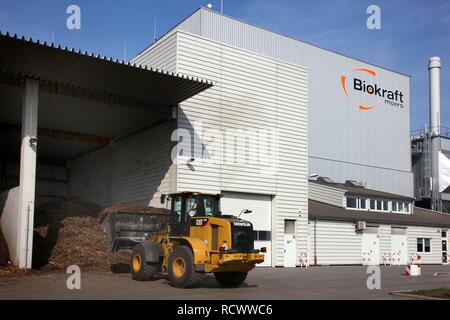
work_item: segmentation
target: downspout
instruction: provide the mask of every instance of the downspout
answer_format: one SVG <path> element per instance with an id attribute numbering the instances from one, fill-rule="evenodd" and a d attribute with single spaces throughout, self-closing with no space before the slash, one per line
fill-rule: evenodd
<path id="1" fill-rule="evenodd" d="M 316 217 L 316 220 L 314 222 L 314 265 L 317 266 L 317 227 L 318 217 Z"/>

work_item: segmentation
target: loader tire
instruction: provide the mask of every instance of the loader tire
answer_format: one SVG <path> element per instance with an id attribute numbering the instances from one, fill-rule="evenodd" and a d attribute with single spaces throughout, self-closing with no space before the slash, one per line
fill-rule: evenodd
<path id="1" fill-rule="evenodd" d="M 132 279 L 138 281 L 147 281 L 152 280 L 157 272 L 157 264 L 149 264 L 146 259 L 145 249 L 141 244 L 137 244 L 132 250 L 131 259 L 131 269 Z"/>
<path id="2" fill-rule="evenodd" d="M 247 272 L 216 272 L 218 273 L 214 273 L 214 275 L 217 281 L 224 287 L 236 287 L 243 283 L 245 280 L 247 276 Z"/>
<path id="3" fill-rule="evenodd" d="M 201 283 L 203 274 L 195 271 L 194 260 L 193 254 L 190 248 L 186 246 L 179 246 L 174 249 L 173 253 L 169 256 L 168 274 L 168 278 L 172 286 L 180 288 L 191 288 L 198 287 Z"/>

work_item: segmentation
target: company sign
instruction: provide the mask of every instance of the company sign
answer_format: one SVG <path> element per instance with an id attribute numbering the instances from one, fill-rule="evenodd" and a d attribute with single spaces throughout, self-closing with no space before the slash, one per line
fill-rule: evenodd
<path id="1" fill-rule="evenodd" d="M 367 68 L 358 68 L 352 70 L 346 74 L 341 76 L 341 85 L 345 95 L 359 110 L 370 110 L 375 108 L 382 104 L 386 104 L 395 107 L 404 108 L 405 98 L 404 93 L 400 90 L 393 88 L 387 88 L 381 85 L 377 80 L 377 72 Z"/>

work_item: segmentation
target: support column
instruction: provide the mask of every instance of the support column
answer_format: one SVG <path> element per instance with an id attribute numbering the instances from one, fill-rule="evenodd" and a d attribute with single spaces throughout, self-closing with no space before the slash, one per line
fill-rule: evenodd
<path id="1" fill-rule="evenodd" d="M 39 84 L 38 80 L 26 79 L 22 109 L 22 134 L 21 147 L 20 170 L 19 218 L 18 246 L 19 268 L 31 268 L 32 258 L 33 230 L 34 220 L 35 195 L 36 175 L 37 141 L 38 113 L 38 96 Z"/>

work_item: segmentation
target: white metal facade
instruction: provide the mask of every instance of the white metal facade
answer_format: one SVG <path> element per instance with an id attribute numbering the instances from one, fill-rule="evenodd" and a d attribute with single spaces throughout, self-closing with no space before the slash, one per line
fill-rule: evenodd
<path id="1" fill-rule="evenodd" d="M 354 222 L 327 221 L 325 220 L 311 220 L 309 225 L 310 229 L 310 246 L 309 255 L 310 263 L 313 264 L 315 256 L 318 265 L 357 265 L 363 263 L 363 232 L 356 232 Z M 403 226 L 406 230 L 407 248 L 407 263 L 411 255 L 416 254 L 420 255 L 422 264 L 442 264 L 441 229 L 437 228 L 413 226 Z M 391 234 L 391 225 L 386 225 L 382 224 L 378 226 L 379 248 L 379 263 L 383 264 L 383 257 L 386 253 L 391 254 L 395 251 L 397 251 L 397 247 L 391 248 L 391 237 L 396 235 Z M 417 238 L 427 238 L 431 239 L 431 253 L 417 253 Z M 315 243 L 316 239 L 317 245 Z"/>
<path id="2" fill-rule="evenodd" d="M 183 139 L 178 148 L 180 160 L 188 160 L 193 152 L 195 161 L 191 162 L 179 161 L 176 167 L 176 190 L 181 191 L 188 190 L 219 193 L 232 192 L 267 195 L 272 197 L 272 244 L 273 250 L 272 265 L 283 265 L 283 247 L 284 219 L 296 219 L 298 234 L 306 234 L 307 224 L 307 170 L 308 166 L 307 147 L 307 101 L 308 97 L 306 68 L 279 61 L 271 58 L 183 32 L 176 32 L 157 43 L 135 59 L 135 63 L 146 63 L 154 67 L 161 67 L 158 53 L 162 52 L 176 60 L 176 72 L 192 76 L 200 76 L 216 82 L 215 86 L 181 104 L 178 110 L 178 128 L 181 135 L 190 133 L 193 139 Z M 268 133 L 268 153 L 261 156 L 256 163 L 227 158 L 230 147 L 245 151 L 245 157 L 251 152 L 242 138 L 249 132 Z M 297 248 L 299 252 L 306 251 L 306 237 L 299 237 L 297 239 Z M 225 136 L 215 138 L 210 134 L 218 131 Z M 176 50 L 172 49 L 176 41 Z M 202 142 L 196 144 L 193 140 Z"/>
<path id="3" fill-rule="evenodd" d="M 345 191 L 341 189 L 334 188 L 329 186 L 322 185 L 317 183 L 308 183 L 308 195 L 309 199 L 320 202 L 340 207 L 343 206 L 345 198 Z"/>
<path id="4" fill-rule="evenodd" d="M 410 134 L 410 80 L 408 76 L 338 54 L 244 22 L 205 8 L 201 8 L 170 31 L 159 41 L 163 41 L 178 30 L 189 32 L 233 47 L 240 48 L 282 61 L 307 67 L 309 71 L 309 173 L 328 176 L 340 183 L 348 179 L 369 182 L 372 188 L 407 196 L 413 196 L 413 182 L 409 142 Z M 362 112 L 345 96 L 341 86 L 341 76 L 357 68 L 367 68 L 377 72 L 376 82 L 383 87 L 401 91 L 405 94 L 404 107 L 400 109 L 384 103 L 372 110 Z"/>
<path id="5" fill-rule="evenodd" d="M 363 235 L 366 231 L 356 231 L 355 221 L 334 221 L 330 219 L 309 219 L 309 260 L 312 265 L 314 261 L 319 265 L 354 265 L 363 264 L 364 253 L 367 252 L 364 242 Z M 385 254 L 390 254 L 394 261 L 398 256 L 392 254 L 399 251 L 400 246 L 406 250 L 406 256 L 401 257 L 400 265 L 410 261 L 411 255 L 417 254 L 421 256 L 422 264 L 442 264 L 442 244 L 441 231 L 448 230 L 444 228 L 382 223 L 367 223 L 368 228 L 373 232 L 375 228 L 378 239 L 379 253 L 378 261 L 382 265 Z M 344 193 L 339 189 L 315 183 L 309 183 L 309 199 L 344 208 Z M 417 252 L 417 241 L 421 238 L 430 239 L 431 252 Z M 407 240 L 403 247 L 402 240 Z M 385 213 L 379 213 L 381 218 Z M 392 215 L 397 213 L 388 213 Z"/>

